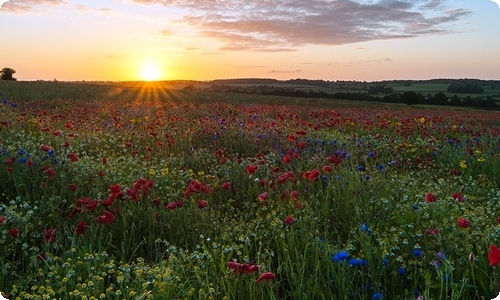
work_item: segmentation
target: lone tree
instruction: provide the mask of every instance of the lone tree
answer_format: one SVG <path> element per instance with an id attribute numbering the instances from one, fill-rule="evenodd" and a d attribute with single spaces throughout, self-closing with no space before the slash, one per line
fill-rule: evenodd
<path id="1" fill-rule="evenodd" d="M 14 81 L 17 79 L 13 77 L 13 74 L 17 72 L 13 69 L 8 67 L 6 67 L 2 69 L 0 73 L 1 73 L 1 80 L 10 80 Z"/>

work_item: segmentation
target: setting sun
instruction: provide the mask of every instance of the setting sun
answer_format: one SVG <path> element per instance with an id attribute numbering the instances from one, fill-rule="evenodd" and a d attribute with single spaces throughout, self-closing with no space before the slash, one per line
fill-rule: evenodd
<path id="1" fill-rule="evenodd" d="M 148 65 L 144 65 L 141 72 L 141 78 L 145 81 L 155 81 L 160 79 L 160 73 L 159 69 L 154 65 L 152 64 L 146 64 Z"/>

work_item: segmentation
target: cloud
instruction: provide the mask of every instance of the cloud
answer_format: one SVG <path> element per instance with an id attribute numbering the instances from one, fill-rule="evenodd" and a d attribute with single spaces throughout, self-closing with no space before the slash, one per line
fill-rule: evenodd
<path id="1" fill-rule="evenodd" d="M 268 71 L 268 73 L 277 74 L 283 74 L 298 73 L 303 72 L 299 69 L 295 69 L 297 70 L 272 70 Z"/>
<path id="2" fill-rule="evenodd" d="M 500 9 L 500 0 L 491 0 L 496 3 L 499 7 Z"/>
<path id="3" fill-rule="evenodd" d="M 55 6 L 69 3 L 65 0 L 10 0 L 2 4 L 0 10 L 4 12 L 20 13 L 31 12 L 42 7 L 51 6 Z"/>
<path id="4" fill-rule="evenodd" d="M 425 35 L 451 32 L 446 25 L 463 19 L 472 13 L 468 10 L 457 8 L 451 9 L 447 7 L 448 0 L 290 0 L 130 0 L 135 3 L 174 6 L 185 9 L 190 13 L 182 19 L 188 24 L 198 29 L 201 34 L 207 37 L 221 41 L 224 45 L 221 50 L 285 51 L 291 51 L 295 47 L 309 44 L 322 45 L 338 45 L 376 40 L 389 39 L 410 38 Z"/>

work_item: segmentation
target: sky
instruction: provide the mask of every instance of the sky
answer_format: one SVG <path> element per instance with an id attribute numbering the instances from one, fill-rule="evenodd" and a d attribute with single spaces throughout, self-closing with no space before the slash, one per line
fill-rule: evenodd
<path id="1" fill-rule="evenodd" d="M 0 9 L 0 68 L 9 67 L 17 71 L 14 75 L 18 80 L 102 81 L 169 80 L 206 80 L 236 78 L 310 79 L 372 81 L 403 79 L 423 80 L 437 78 L 459 78 L 500 79 L 500 0 L 237 0 L 106 0 L 84 1 L 54 0 L 10 0 L 3 3 Z"/>

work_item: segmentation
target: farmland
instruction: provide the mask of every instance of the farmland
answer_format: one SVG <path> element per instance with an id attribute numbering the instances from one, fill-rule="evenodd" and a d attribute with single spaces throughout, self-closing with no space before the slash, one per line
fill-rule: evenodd
<path id="1" fill-rule="evenodd" d="M 499 112 L 448 107 L 439 109 L 415 105 L 227 93 L 191 86 L 190 82 L 152 83 L 114 83 L 0 82 L 0 241 L 1 251 L 0 290 L 13 299 L 436 299 L 493 299 L 500 291 L 500 144 L 500 119 Z"/>

